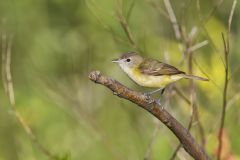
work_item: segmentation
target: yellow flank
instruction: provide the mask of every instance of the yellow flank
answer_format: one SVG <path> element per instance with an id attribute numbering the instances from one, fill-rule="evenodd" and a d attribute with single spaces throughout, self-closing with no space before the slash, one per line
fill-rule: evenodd
<path id="1" fill-rule="evenodd" d="M 139 69 L 138 68 L 130 69 L 126 69 L 125 67 L 125 71 L 131 79 L 141 86 L 148 87 L 152 87 L 156 88 L 165 87 L 167 85 L 180 79 L 183 78 L 181 75 L 166 75 L 156 76 L 148 75 L 141 73 Z"/>

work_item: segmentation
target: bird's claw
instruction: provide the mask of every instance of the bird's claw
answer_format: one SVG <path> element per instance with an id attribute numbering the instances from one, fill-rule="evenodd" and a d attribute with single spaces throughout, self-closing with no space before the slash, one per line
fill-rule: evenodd
<path id="1" fill-rule="evenodd" d="M 149 93 L 144 93 L 144 97 L 145 96 L 147 101 L 149 101 L 149 105 L 150 104 L 154 102 L 154 100 L 151 100 L 151 97 Z"/>
<path id="2" fill-rule="evenodd" d="M 156 100 L 151 99 L 151 95 L 150 97 L 151 94 L 147 93 L 144 93 L 144 97 L 145 96 L 147 101 L 149 101 L 149 105 L 150 104 L 154 102 L 158 104 L 161 108 L 162 111 L 164 109 L 162 104 L 161 106 L 161 104 L 160 99 Z"/>
<path id="3" fill-rule="evenodd" d="M 149 93 L 148 93 L 144 93 L 144 95 L 147 99 L 148 101 L 151 97 Z"/>

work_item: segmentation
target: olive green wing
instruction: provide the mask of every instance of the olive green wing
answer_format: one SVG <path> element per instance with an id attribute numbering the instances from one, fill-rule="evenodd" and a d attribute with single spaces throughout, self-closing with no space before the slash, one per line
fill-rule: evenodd
<path id="1" fill-rule="evenodd" d="M 158 76 L 161 75 L 169 75 L 182 74 L 186 74 L 182 71 L 181 71 L 174 67 L 168 64 L 158 61 L 154 59 L 148 59 L 144 60 L 139 66 L 139 69 L 141 73 L 148 75 Z"/>

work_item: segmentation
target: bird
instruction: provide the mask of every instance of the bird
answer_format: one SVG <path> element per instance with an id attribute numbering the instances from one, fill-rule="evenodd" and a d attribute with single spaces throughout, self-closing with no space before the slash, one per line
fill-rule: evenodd
<path id="1" fill-rule="evenodd" d="M 121 55 L 119 58 L 112 60 L 112 62 L 117 63 L 124 72 L 136 83 L 141 86 L 151 88 L 158 88 L 158 89 L 148 93 L 144 93 L 147 95 L 150 95 L 159 91 L 162 91 L 162 95 L 166 86 L 183 78 L 188 79 L 204 81 L 208 81 L 208 79 L 206 78 L 201 77 L 193 75 L 186 74 L 185 72 L 180 70 L 173 66 L 155 59 L 149 58 L 145 58 L 136 52 L 129 52 Z"/>

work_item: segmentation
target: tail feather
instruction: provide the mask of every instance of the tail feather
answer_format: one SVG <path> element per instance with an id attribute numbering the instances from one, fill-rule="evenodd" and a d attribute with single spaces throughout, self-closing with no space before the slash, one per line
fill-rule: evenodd
<path id="1" fill-rule="evenodd" d="M 208 81 L 210 80 L 206 78 L 205 78 L 192 75 L 182 74 L 182 77 L 185 78 L 195 80 Z"/>

